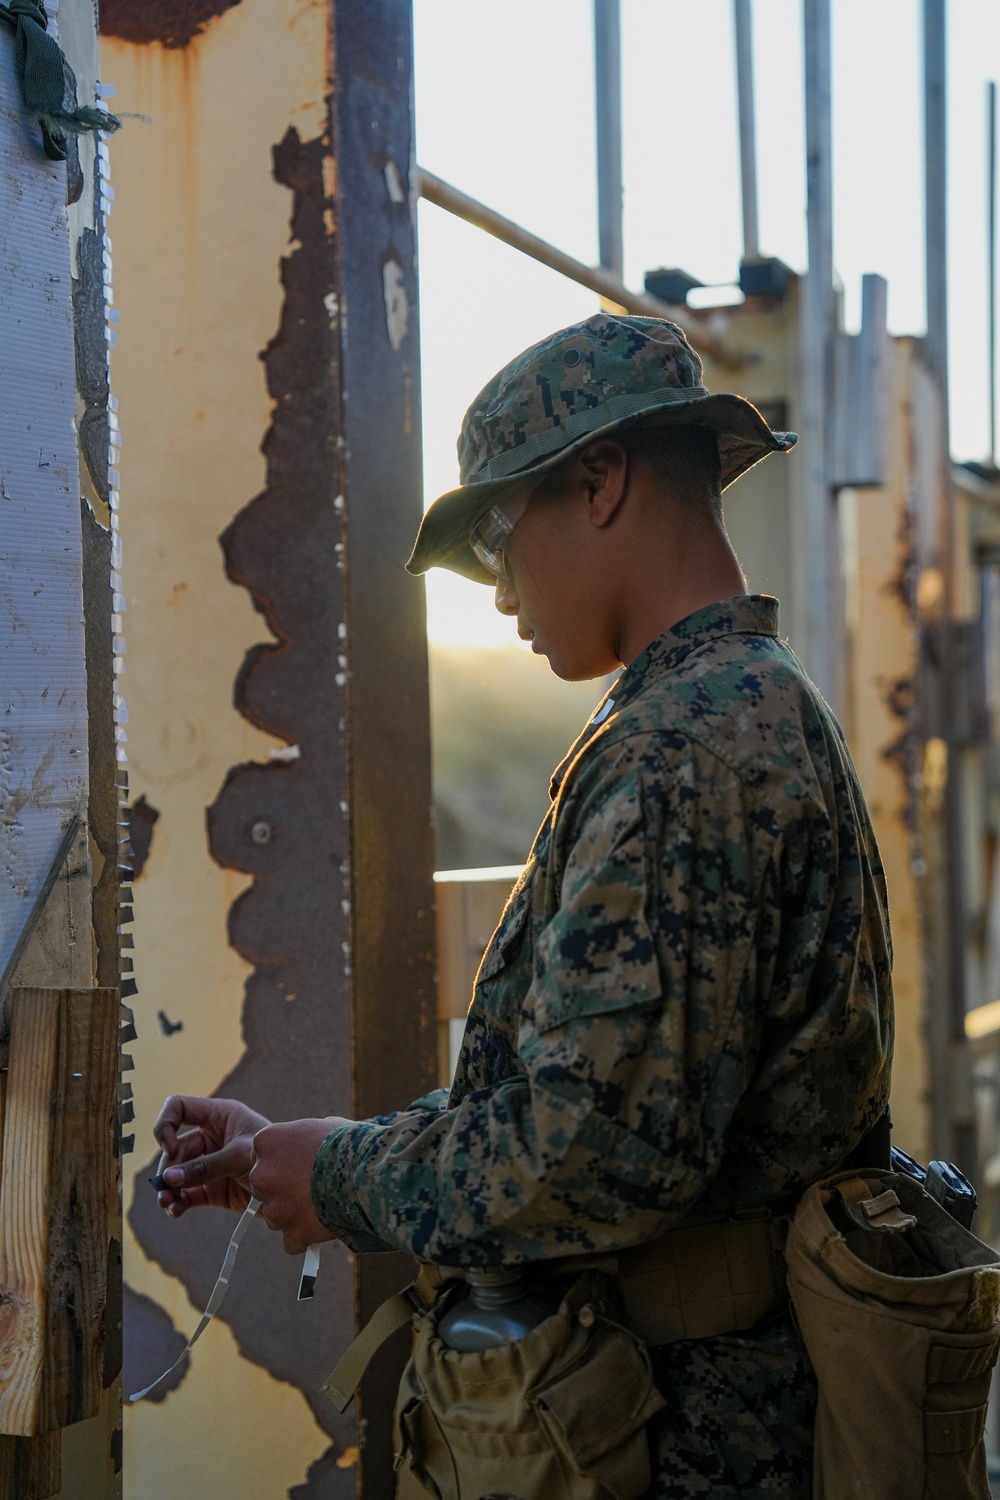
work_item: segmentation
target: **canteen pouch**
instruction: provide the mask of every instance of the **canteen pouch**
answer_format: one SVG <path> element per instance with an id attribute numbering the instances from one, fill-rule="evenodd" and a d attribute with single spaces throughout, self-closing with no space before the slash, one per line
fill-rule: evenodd
<path id="1" fill-rule="evenodd" d="M 809 1188 L 798 1207 L 786 1244 L 788 1286 L 797 1322 L 816 1373 L 819 1388 L 814 1451 L 813 1500 L 990 1500 L 983 1439 L 992 1368 L 998 1357 L 1000 1266 L 996 1252 L 963 1228 L 911 1178 L 884 1170 L 836 1173 Z"/>
<path id="2" fill-rule="evenodd" d="M 651 1473 L 646 1423 L 665 1403 L 655 1388 L 646 1348 L 617 1322 L 608 1277 L 592 1270 L 577 1277 L 556 1312 L 516 1342 L 469 1354 L 449 1349 L 436 1334 L 437 1322 L 460 1290 L 453 1284 L 416 1322 L 413 1350 L 401 1382 L 395 1417 L 397 1496 L 430 1496 L 434 1500 L 479 1500 L 483 1497 L 514 1497 L 518 1500 L 640 1500 L 650 1485 Z"/>

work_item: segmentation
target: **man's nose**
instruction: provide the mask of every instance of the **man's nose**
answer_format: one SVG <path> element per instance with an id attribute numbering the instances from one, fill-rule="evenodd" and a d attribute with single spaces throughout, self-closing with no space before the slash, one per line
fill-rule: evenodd
<path id="1" fill-rule="evenodd" d="M 506 578 L 499 578 L 495 587 L 495 607 L 501 613 L 508 616 L 512 616 L 518 614 L 519 604 L 518 596 L 512 580 Z"/>

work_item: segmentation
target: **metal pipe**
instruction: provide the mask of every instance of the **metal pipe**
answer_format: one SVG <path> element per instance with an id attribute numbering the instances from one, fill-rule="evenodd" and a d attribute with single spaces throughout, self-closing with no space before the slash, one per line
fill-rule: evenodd
<path id="1" fill-rule="evenodd" d="M 841 623 L 834 605 L 837 598 L 840 550 L 833 496 L 829 485 L 827 455 L 832 382 L 831 373 L 834 308 L 832 277 L 832 152 L 831 123 L 830 0 L 803 0 L 805 109 L 806 130 L 808 271 L 802 289 L 800 316 L 801 363 L 802 503 L 794 512 L 796 572 L 799 590 L 795 603 L 796 630 L 809 672 L 830 702 L 837 708 Z"/>
<path id="2" fill-rule="evenodd" d="M 594 25 L 599 256 L 601 266 L 621 279 L 623 272 L 623 243 L 622 220 L 623 197 L 621 108 L 620 0 L 594 0 Z"/>
<path id="3" fill-rule="evenodd" d="M 759 257 L 758 213 L 753 66 L 751 0 L 734 0 L 734 17 L 739 127 L 743 237 L 743 258 L 750 261 Z"/>
<path id="4" fill-rule="evenodd" d="M 948 371 L 947 348 L 948 329 L 947 306 L 946 172 L 945 57 L 945 0 L 924 0 L 925 179 L 926 183 L 925 226 L 927 336 L 926 344 L 929 363 L 941 382 L 946 384 Z"/>
<path id="5" fill-rule="evenodd" d="M 963 863 L 962 747 L 955 731 L 957 650 L 955 636 L 955 503 L 951 474 L 948 394 L 946 30 L 945 0 L 923 0 L 925 171 L 925 235 L 927 332 L 924 352 L 937 388 L 940 415 L 939 462 L 934 560 L 944 579 L 943 607 L 938 636 L 942 734 L 948 747 L 940 879 L 936 893 L 941 990 L 931 997 L 930 1032 L 932 1055 L 932 1116 L 935 1154 L 949 1155 L 962 1166 L 960 1144 L 968 1134 L 970 1108 L 962 1081 L 963 1058 L 967 1064 L 964 1028 L 966 981 L 966 912 Z"/>
<path id="6" fill-rule="evenodd" d="M 745 362 L 744 356 L 709 333 L 702 324 L 685 309 L 669 304 L 649 294 L 630 291 L 620 280 L 605 269 L 586 265 L 422 168 L 417 168 L 418 191 L 422 197 L 594 292 L 599 296 L 631 313 L 669 319 L 677 324 L 692 338 L 699 352 L 729 368 L 740 368 Z"/>
<path id="7" fill-rule="evenodd" d="M 990 81 L 987 85 L 987 152 L 988 174 L 987 197 L 988 259 L 988 343 L 989 365 L 989 452 L 991 463 L 996 467 L 997 455 L 996 432 L 997 389 L 996 342 L 996 82 Z"/>

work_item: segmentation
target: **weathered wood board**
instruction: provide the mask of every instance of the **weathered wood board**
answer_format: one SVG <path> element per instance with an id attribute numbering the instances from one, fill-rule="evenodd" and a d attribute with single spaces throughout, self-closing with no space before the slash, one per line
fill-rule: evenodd
<path id="1" fill-rule="evenodd" d="M 108 1241 L 108 1202 L 114 1180 L 114 1150 L 118 997 L 115 989 L 50 989 L 27 986 L 14 991 L 0 1190 L 0 1433 L 11 1436 L 36 1436 L 97 1414 L 102 1386 L 103 1331 Z"/>
<path id="2" fill-rule="evenodd" d="M 22 1439 L 0 1436 L 0 1495 L 11 1500 L 46 1500 L 57 1493 L 62 1484 L 61 1433 L 57 1431 L 32 1438 Z"/>

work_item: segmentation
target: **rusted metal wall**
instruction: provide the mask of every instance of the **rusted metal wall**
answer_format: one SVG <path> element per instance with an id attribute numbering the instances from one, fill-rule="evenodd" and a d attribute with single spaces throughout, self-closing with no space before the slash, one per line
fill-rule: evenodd
<path id="1" fill-rule="evenodd" d="M 916 356 L 913 339 L 896 339 L 891 342 L 885 482 L 882 486 L 844 491 L 840 496 L 848 647 L 845 729 L 868 803 L 886 873 L 894 947 L 893 984 L 897 1008 L 892 1105 L 894 1142 L 925 1162 L 931 1153 L 932 1135 L 929 1108 L 930 1075 L 926 1004 L 926 863 L 921 812 L 920 629 L 916 599 L 918 568 L 914 490 L 913 386 Z"/>
<path id="2" fill-rule="evenodd" d="M 174 1355 L 212 1283 L 230 1225 L 223 1214 L 190 1214 L 178 1225 L 159 1214 L 148 1186 L 148 1126 L 166 1090 L 236 1095 L 271 1117 L 372 1112 L 404 1104 L 434 1082 L 430 776 L 422 587 L 402 570 L 420 514 L 419 388 L 408 4 L 243 3 L 160 7 L 118 2 L 103 9 L 105 71 L 118 82 L 118 103 L 151 119 L 116 144 L 116 270 L 123 329 L 114 367 L 125 437 L 122 474 L 134 519 L 125 539 L 133 798 L 141 798 L 144 863 L 136 882 L 136 967 L 147 1025 L 135 1045 L 139 1170 L 130 1194 L 126 1350 L 149 1379 Z M 408 1273 L 400 1257 L 383 1257 L 359 1270 L 339 1246 L 327 1247 L 315 1303 L 295 1306 L 296 1266 L 263 1227 L 253 1226 L 222 1316 L 230 1329 L 213 1327 L 159 1401 L 127 1412 L 126 1492 L 157 1500 L 203 1490 L 223 1497 L 281 1493 L 306 1497 L 391 1494 L 391 1350 L 363 1390 L 363 1421 L 336 1417 L 317 1389 L 354 1332 L 355 1319 Z"/>

